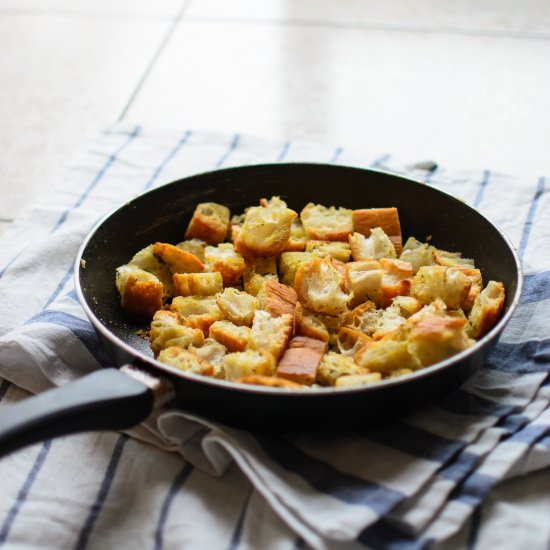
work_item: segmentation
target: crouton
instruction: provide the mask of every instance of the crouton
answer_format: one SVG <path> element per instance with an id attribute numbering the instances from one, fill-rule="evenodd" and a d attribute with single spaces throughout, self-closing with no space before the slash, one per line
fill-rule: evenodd
<path id="1" fill-rule="evenodd" d="M 258 296 L 260 299 L 262 308 L 274 317 L 278 317 L 284 314 L 289 314 L 293 316 L 298 298 L 294 289 L 290 287 L 273 280 L 267 280 L 263 289 Z"/>
<path id="2" fill-rule="evenodd" d="M 210 326 L 209 333 L 209 337 L 215 340 L 227 348 L 230 352 L 244 351 L 248 344 L 251 333 L 251 328 L 244 326 L 238 326 L 226 320 L 220 320 L 222 321 L 217 321 Z"/>
<path id="3" fill-rule="evenodd" d="M 229 209 L 222 205 L 211 202 L 198 204 L 191 219 L 185 234 L 186 239 L 198 238 L 211 245 L 216 245 L 226 240 L 229 227 L 230 213 Z"/>
<path id="4" fill-rule="evenodd" d="M 196 273 L 204 271 L 204 265 L 199 258 L 192 254 L 181 249 L 176 246 L 170 244 L 157 242 L 153 246 L 154 254 L 160 258 L 168 265 L 172 273 Z"/>
<path id="5" fill-rule="evenodd" d="M 308 239 L 314 240 L 337 241 L 343 241 L 347 242 L 349 236 L 353 231 L 353 223 L 351 210 L 344 208 L 327 207 L 310 203 L 305 206 L 300 215 L 301 220 Z"/>
<path id="6" fill-rule="evenodd" d="M 155 256 L 154 251 L 154 245 L 151 244 L 138 252 L 134 255 L 128 264 L 141 269 L 156 276 L 163 286 L 163 302 L 169 299 L 173 296 L 172 289 L 172 274 L 167 264 L 165 263 Z"/>
<path id="7" fill-rule="evenodd" d="M 267 207 L 252 207 L 247 211 L 244 223 L 235 240 L 235 249 L 241 254 L 246 257 L 269 256 L 277 255 L 285 249 L 290 237 L 292 220 L 297 216 L 296 212 L 289 209 L 283 203 Z"/>
<path id="8" fill-rule="evenodd" d="M 415 297 L 424 304 L 428 304 L 439 298 L 443 300 L 449 309 L 458 309 L 468 295 L 472 281 L 457 268 L 449 268 L 442 266 L 422 266 L 412 280 L 412 284 L 410 290 L 411 295 Z"/>
<path id="9" fill-rule="evenodd" d="M 253 350 L 264 350 L 272 354 L 276 361 L 278 360 L 288 345 L 293 329 L 293 317 L 285 313 L 279 317 L 273 317 L 267 312 L 260 310 L 255 311 L 249 343 L 249 347 Z"/>
<path id="10" fill-rule="evenodd" d="M 377 372 L 372 373 L 352 375 L 345 375 L 340 377 L 336 379 L 335 386 L 338 387 L 346 387 L 369 384 L 376 383 L 382 379 L 382 375 Z"/>
<path id="11" fill-rule="evenodd" d="M 383 271 L 379 294 L 374 301 L 381 307 L 388 307 L 396 296 L 403 295 L 408 295 L 412 281 L 412 265 L 408 262 L 400 260 L 388 259 L 383 258 L 379 260 L 380 266 Z"/>
<path id="12" fill-rule="evenodd" d="M 324 323 L 320 319 L 319 317 L 306 309 L 298 301 L 295 308 L 294 323 L 294 333 L 297 335 L 304 336 L 317 339 L 325 342 L 329 342 L 329 333 Z"/>
<path id="13" fill-rule="evenodd" d="M 117 268 L 116 273 L 116 285 L 121 297 L 121 308 L 128 312 L 139 317 L 151 318 L 157 310 L 161 309 L 164 289 L 163 285 L 156 276 L 135 266 L 129 265 L 125 265 Z"/>
<path id="14" fill-rule="evenodd" d="M 263 288 L 268 280 L 278 281 L 277 272 L 277 262 L 275 257 L 271 256 L 272 257 L 260 257 L 246 260 L 246 268 L 243 277 L 244 290 L 248 293 L 254 296 L 257 296 Z"/>
<path id="15" fill-rule="evenodd" d="M 324 355 L 320 364 L 317 370 L 317 376 L 316 380 L 320 385 L 327 386 L 334 386 L 337 379 L 342 376 L 360 374 L 368 374 L 369 370 L 359 366 L 350 358 L 339 353 L 329 352 Z"/>
<path id="16" fill-rule="evenodd" d="M 161 362 L 183 371 L 189 372 L 206 376 L 213 376 L 215 372 L 214 367 L 207 361 L 187 350 L 180 347 L 172 346 L 161 350 L 157 358 Z"/>
<path id="17" fill-rule="evenodd" d="M 383 314 L 383 310 L 378 310 L 375 303 L 371 301 L 366 301 L 345 314 L 342 318 L 340 326 L 353 328 L 359 330 L 365 334 L 370 335 L 374 334 L 379 325 L 380 318 Z"/>
<path id="18" fill-rule="evenodd" d="M 468 331 L 471 336 L 477 339 L 487 334 L 496 323 L 502 311 L 505 300 L 505 291 L 504 286 L 501 282 L 489 281 L 486 287 L 475 300 L 474 304 L 470 313 Z"/>
<path id="19" fill-rule="evenodd" d="M 337 345 L 340 352 L 343 356 L 352 358 L 359 349 L 363 348 L 373 341 L 371 337 L 360 331 L 354 328 L 344 326 L 339 328 L 337 338 Z"/>
<path id="20" fill-rule="evenodd" d="M 316 379 L 318 367 L 326 350 L 326 343 L 319 340 L 300 336 L 298 336 L 290 340 L 288 347 L 282 356 L 276 370 L 277 377 L 286 379 L 300 384 L 309 385 L 313 384 Z"/>
<path id="21" fill-rule="evenodd" d="M 300 384 L 281 378 L 271 376 L 253 375 L 244 376 L 233 380 L 233 382 L 243 384 L 256 385 L 268 387 L 274 387 L 286 389 L 300 389 L 304 387 Z"/>
<path id="22" fill-rule="evenodd" d="M 205 297 L 199 296 L 182 297 L 178 296 L 173 299 L 171 306 L 171 311 L 181 314 L 183 324 L 192 328 L 199 328 L 204 334 L 207 338 L 209 328 L 214 322 L 221 319 L 222 315 L 216 303 L 215 297 L 209 296 Z"/>
<path id="23" fill-rule="evenodd" d="M 204 263 L 205 259 L 204 252 L 207 245 L 205 242 L 199 239 L 189 239 L 176 244 L 177 247 L 183 251 L 190 253 L 197 257 L 200 261 Z"/>
<path id="24" fill-rule="evenodd" d="M 363 235 L 369 237 L 373 228 L 381 228 L 391 241 L 394 246 L 396 254 L 400 256 L 402 249 L 402 239 L 401 228 L 397 209 L 393 207 L 389 208 L 378 208 L 354 210 L 352 216 L 354 231 Z"/>
<path id="25" fill-rule="evenodd" d="M 292 222 L 291 226 L 290 235 L 289 239 L 285 247 L 284 251 L 304 251 L 306 246 L 307 241 L 307 237 L 301 221 L 299 218 L 295 218 Z"/>
<path id="26" fill-rule="evenodd" d="M 397 255 L 393 244 L 389 238 L 381 228 L 373 228 L 369 237 L 366 237 L 360 233 L 356 232 L 349 236 L 349 244 L 354 261 L 387 258 L 391 258 L 395 259 Z"/>
<path id="27" fill-rule="evenodd" d="M 468 338 L 464 329 L 467 322 L 465 319 L 461 319 L 449 317 L 432 316 L 424 319 L 413 326 L 408 338 L 408 351 L 417 358 L 424 367 L 443 360 L 469 347 L 474 343 Z"/>
<path id="28" fill-rule="evenodd" d="M 154 314 L 150 329 L 150 346 L 155 356 L 163 349 L 169 347 L 174 346 L 186 348 L 191 344 L 201 346 L 204 341 L 204 336 L 201 330 L 191 328 L 183 325 L 181 317 L 178 313 L 163 310 L 159 310 Z"/>
<path id="29" fill-rule="evenodd" d="M 251 325 L 254 317 L 254 313 L 260 306 L 259 300 L 255 297 L 245 292 L 229 287 L 231 288 L 227 288 L 216 296 L 216 302 L 222 314 L 225 318 L 238 325 Z"/>
<path id="30" fill-rule="evenodd" d="M 412 373 L 413 371 L 410 369 L 398 369 L 390 371 L 384 373 L 384 378 L 395 378 L 407 375 Z"/>
<path id="31" fill-rule="evenodd" d="M 345 288 L 347 292 L 351 292 L 352 296 L 349 306 L 353 308 L 368 300 L 371 300 L 379 303 L 382 297 L 380 288 L 384 274 L 379 262 L 375 260 L 367 260 L 358 262 L 350 262 L 346 264 Z"/>
<path id="32" fill-rule="evenodd" d="M 423 266 L 428 266 L 435 265 L 435 248 L 427 243 L 422 243 L 413 237 L 410 237 L 406 242 L 399 259 L 411 263 L 413 274 L 417 273 L 419 268 Z"/>
<path id="33" fill-rule="evenodd" d="M 459 267 L 460 271 L 465 274 L 472 283 L 468 294 L 465 298 L 460 304 L 461 308 L 469 312 L 472 308 L 476 298 L 480 293 L 482 289 L 482 277 L 481 272 L 479 269 Z"/>
<path id="34" fill-rule="evenodd" d="M 220 272 L 207 272 L 205 273 L 177 273 L 173 275 L 173 288 L 174 296 L 212 296 L 223 290 L 223 279 Z"/>
<path id="35" fill-rule="evenodd" d="M 235 251 L 234 246 L 230 243 L 223 243 L 215 247 L 206 247 L 205 252 L 205 258 L 210 271 L 216 272 L 220 272 L 222 276 L 224 286 L 230 286 L 237 285 L 240 281 L 245 271 L 246 265 L 243 257 Z"/>
<path id="36" fill-rule="evenodd" d="M 226 375 L 226 379 L 231 380 L 241 379 L 244 377 L 252 375 L 271 376 L 274 374 L 276 361 L 272 354 L 264 350 L 246 350 L 246 351 L 231 353 L 226 355 L 224 359 L 224 368 Z"/>
<path id="37" fill-rule="evenodd" d="M 223 364 L 226 353 L 226 349 L 222 344 L 211 338 L 206 338 L 201 346 L 189 345 L 188 350 L 203 359 L 209 362 L 214 368 L 213 377 L 221 379 L 225 379 L 225 373 Z"/>
<path id="38" fill-rule="evenodd" d="M 343 291 L 344 277 L 331 256 L 321 259 L 317 259 L 308 264 L 301 266 L 297 271 L 295 279 L 295 288 L 299 298 L 303 305 L 315 313 L 336 316 L 348 310 L 347 306 L 352 296 Z"/>
<path id="39" fill-rule="evenodd" d="M 351 254 L 351 249 L 349 243 L 338 241 L 328 241 L 310 240 L 306 242 L 305 251 L 313 254 L 318 257 L 332 256 L 335 259 L 344 263 L 349 261 Z"/>
<path id="40" fill-rule="evenodd" d="M 381 310 L 381 314 L 376 325 L 376 328 L 372 336 L 374 340 L 379 340 L 389 334 L 394 332 L 406 323 L 406 319 L 393 311 L 387 309 L 385 310 Z"/>
<path id="41" fill-rule="evenodd" d="M 412 296 L 404 296 L 398 295 L 392 299 L 391 305 L 387 309 L 387 311 L 390 311 L 402 317 L 407 318 L 421 310 L 423 306 L 421 302 Z"/>
<path id="42" fill-rule="evenodd" d="M 280 255 L 279 262 L 279 268 L 280 282 L 295 289 L 295 276 L 298 269 L 301 265 L 307 264 L 317 258 L 314 254 L 305 252 L 284 252 Z"/>
<path id="43" fill-rule="evenodd" d="M 475 269 L 475 264 L 473 259 L 463 258 L 461 252 L 450 252 L 438 249 L 434 247 L 435 260 L 436 264 L 448 267 L 461 267 L 469 269 Z"/>

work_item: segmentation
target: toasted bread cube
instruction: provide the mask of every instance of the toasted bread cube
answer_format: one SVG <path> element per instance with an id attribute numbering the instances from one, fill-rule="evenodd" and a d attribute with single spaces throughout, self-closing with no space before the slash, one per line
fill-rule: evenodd
<path id="1" fill-rule="evenodd" d="M 381 228 L 389 238 L 393 244 L 397 255 L 401 254 L 402 246 L 402 241 L 401 228 L 397 209 L 393 207 L 389 208 L 378 208 L 355 210 L 352 212 L 352 216 L 354 231 L 363 235 L 369 237 L 373 228 Z"/>
<path id="2" fill-rule="evenodd" d="M 215 247 L 206 247 L 205 252 L 205 258 L 210 271 L 216 272 L 220 272 L 222 276 L 224 286 L 231 286 L 239 283 L 246 269 L 246 265 L 243 257 L 235 251 L 234 246 L 230 243 L 223 243 Z"/>
<path id="3" fill-rule="evenodd" d="M 475 301 L 469 316 L 469 325 L 468 330 L 471 337 L 478 339 L 485 335 L 496 323 L 503 309 L 505 300 L 505 291 L 504 286 L 501 282 L 489 281 L 488 285 L 479 295 Z"/>
<path id="4" fill-rule="evenodd" d="M 333 352 L 329 352 L 324 355 L 317 371 L 317 383 L 324 386 L 334 386 L 338 378 L 342 376 L 365 374 L 369 373 L 368 369 L 359 366 L 350 358 L 338 353 Z"/>
<path id="5" fill-rule="evenodd" d="M 469 268 L 465 268 L 459 267 L 460 271 L 466 275 L 471 282 L 471 286 L 467 296 L 461 303 L 461 308 L 469 312 L 472 308 L 476 298 L 480 294 L 483 285 L 481 272 L 479 269 Z"/>
<path id="6" fill-rule="evenodd" d="M 234 244 L 236 240 L 238 235 L 238 234 L 242 228 L 244 222 L 246 211 L 241 214 L 232 216 L 230 222 L 229 238 Z"/>
<path id="7" fill-rule="evenodd" d="M 211 338 L 206 338 L 201 346 L 192 345 L 194 344 L 189 345 L 188 350 L 202 359 L 206 360 L 212 365 L 214 370 L 213 374 L 214 378 L 225 379 L 224 362 L 224 358 L 226 354 L 226 349 L 222 344 Z"/>
<path id="8" fill-rule="evenodd" d="M 125 265 L 117 268 L 116 273 L 116 285 L 121 297 L 121 307 L 126 311 L 139 317 L 151 318 L 156 311 L 162 308 L 162 302 L 164 289 L 163 285 L 156 276 L 135 266 L 129 265 Z"/>
<path id="9" fill-rule="evenodd" d="M 181 249 L 176 246 L 170 244 L 157 242 L 153 246 L 154 254 L 160 258 L 168 265 L 172 273 L 198 273 L 204 271 L 204 265 L 199 258 L 192 254 Z"/>
<path id="10" fill-rule="evenodd" d="M 377 322 L 376 329 L 372 335 L 374 340 L 379 340 L 389 334 L 393 333 L 406 323 L 406 319 L 393 311 L 386 309 L 388 310 L 381 310 L 382 312 Z"/>
<path id="11" fill-rule="evenodd" d="M 251 325 L 254 317 L 254 313 L 260 306 L 259 300 L 255 297 L 245 292 L 229 287 L 216 296 L 216 302 L 220 310 L 225 318 L 238 325 Z"/>
<path id="12" fill-rule="evenodd" d="M 384 374 L 384 378 L 395 378 L 407 375 L 412 373 L 413 371 L 410 369 L 397 369 L 388 372 Z"/>
<path id="13" fill-rule="evenodd" d="M 220 320 L 222 321 L 217 321 L 210 326 L 209 337 L 212 338 L 224 346 L 231 352 L 241 351 L 245 350 L 249 342 L 251 334 L 251 328 L 244 326 L 238 326 L 226 320 Z"/>
<path id="14" fill-rule="evenodd" d="M 352 294 L 352 298 L 350 302 L 350 307 L 354 308 L 367 300 L 371 300 L 379 304 L 382 299 L 382 294 L 381 289 L 384 273 L 379 262 L 375 260 L 367 260 L 358 262 L 349 262 L 346 266 L 345 286 L 346 290 Z"/>
<path id="15" fill-rule="evenodd" d="M 284 251 L 304 251 L 306 247 L 307 240 L 308 240 L 302 223 L 299 218 L 295 218 L 292 222 L 291 227 L 291 231 L 288 243 L 285 247 Z"/>
<path id="16" fill-rule="evenodd" d="M 185 325 L 194 328 L 199 328 L 204 334 L 207 338 L 210 326 L 216 321 L 221 319 L 222 315 L 216 303 L 215 297 L 211 296 L 204 297 L 200 296 L 183 297 L 179 296 L 173 299 L 171 306 L 171 311 L 179 313 L 181 316 Z"/>
<path id="17" fill-rule="evenodd" d="M 373 342 L 372 338 L 359 330 L 349 327 L 340 327 L 338 331 L 337 340 L 337 344 L 341 355 L 353 358 L 356 352 Z"/>
<path id="18" fill-rule="evenodd" d="M 329 241 L 309 240 L 306 244 L 305 251 L 320 257 L 331 256 L 336 260 L 343 262 L 348 262 L 351 256 L 351 249 L 349 243 L 338 241 Z"/>
<path id="19" fill-rule="evenodd" d="M 423 266 L 428 266 L 435 265 L 435 248 L 427 243 L 422 243 L 413 237 L 410 237 L 406 242 L 399 259 L 411 263 L 413 271 L 413 275 L 417 273 L 419 268 Z"/>
<path id="20" fill-rule="evenodd" d="M 307 264 L 317 258 L 314 254 L 305 252 L 284 252 L 280 255 L 279 262 L 279 266 L 280 282 L 295 289 L 295 276 L 298 269 L 301 265 Z"/>
<path id="21" fill-rule="evenodd" d="M 177 273 L 173 275 L 174 296 L 212 296 L 223 290 L 223 279 L 220 272 L 207 272 L 205 273 Z"/>
<path id="22" fill-rule="evenodd" d="M 303 305 L 315 313 L 336 316 L 348 310 L 347 306 L 352 296 L 343 291 L 344 277 L 331 256 L 321 259 L 317 259 L 308 264 L 301 266 L 296 273 L 295 288 L 299 298 Z"/>
<path id="23" fill-rule="evenodd" d="M 255 314 L 249 343 L 249 347 L 254 350 L 264 350 L 272 354 L 277 362 L 286 348 L 292 334 L 293 326 L 293 317 L 285 313 L 279 317 L 273 317 L 267 312 L 260 310 L 256 310 Z"/>
<path id="24" fill-rule="evenodd" d="M 235 380 L 252 375 L 271 376 L 274 374 L 276 361 L 272 354 L 264 350 L 246 350 L 246 351 L 227 354 L 224 359 L 224 368 L 227 380 Z"/>
<path id="25" fill-rule="evenodd" d="M 352 215 L 351 210 L 344 208 L 327 207 L 310 203 L 304 207 L 300 214 L 301 220 L 308 239 L 314 240 L 337 241 L 343 241 L 347 242 L 349 236 L 353 231 Z"/>
<path id="26" fill-rule="evenodd" d="M 346 387 L 376 383 L 382 379 L 381 373 L 376 372 L 374 373 L 351 375 L 347 375 L 337 378 L 335 385 L 337 387 Z"/>
<path id="27" fill-rule="evenodd" d="M 412 315 L 407 319 L 408 324 L 412 326 L 413 325 L 428 317 L 435 316 L 445 317 L 448 313 L 448 309 L 444 301 L 438 298 L 430 304 L 423 307 L 419 311 Z"/>
<path id="28" fill-rule="evenodd" d="M 474 343 L 468 338 L 465 331 L 465 327 L 467 323 L 466 319 L 462 319 L 447 317 L 432 316 L 426 318 L 414 325 L 410 333 L 408 347 L 409 352 L 417 358 L 424 367 L 443 360 L 469 347 Z"/>
<path id="29" fill-rule="evenodd" d="M 226 240 L 229 227 L 230 213 L 229 209 L 222 205 L 212 202 L 198 204 L 195 210 L 186 232 L 185 237 L 187 239 L 197 238 L 202 240 L 211 245 L 216 245 Z"/>
<path id="30" fill-rule="evenodd" d="M 270 387 L 274 387 L 286 389 L 302 389 L 303 385 L 284 379 L 271 376 L 253 375 L 243 376 L 232 381 L 237 383 Z"/>
<path id="31" fill-rule="evenodd" d="M 134 255 L 128 264 L 141 269 L 156 276 L 163 286 L 163 301 L 165 301 L 172 297 L 173 293 L 172 288 L 172 274 L 168 265 L 156 257 L 154 253 L 154 245 L 151 244 L 138 252 Z"/>
<path id="32" fill-rule="evenodd" d="M 261 275 L 254 273 L 247 275 L 246 272 L 243 279 L 244 283 L 244 291 L 253 296 L 258 297 L 263 292 L 268 281 L 278 282 L 278 279 L 276 275 L 266 274 L 268 275 Z"/>
<path id="33" fill-rule="evenodd" d="M 326 350 L 326 343 L 319 340 L 300 336 L 297 336 L 290 340 L 288 347 L 282 356 L 276 369 L 276 373 L 277 377 L 292 381 L 301 384 L 310 385 L 315 382 L 319 365 Z"/>
<path id="34" fill-rule="evenodd" d="M 384 259 L 380 259 L 379 261 L 383 274 L 377 303 L 380 307 L 387 308 L 395 297 L 401 295 L 408 295 L 412 282 L 412 265 L 408 262 L 400 260 Z"/>
<path id="35" fill-rule="evenodd" d="M 296 212 L 289 209 L 282 203 L 267 207 L 262 206 L 249 208 L 246 214 L 244 223 L 235 240 L 235 249 L 242 255 L 247 257 L 270 256 L 277 255 L 285 249 L 290 237 L 292 220 L 297 216 Z"/>
<path id="36" fill-rule="evenodd" d="M 422 309 L 423 305 L 420 301 L 412 296 L 404 296 L 398 295 L 392 299 L 391 305 L 387 309 L 387 311 L 390 311 L 406 319 L 408 318 Z"/>
<path id="37" fill-rule="evenodd" d="M 206 376 L 214 376 L 215 370 L 213 366 L 207 361 L 187 350 L 180 347 L 173 346 L 161 350 L 157 358 L 161 362 L 167 364 L 180 370 Z"/>
<path id="38" fill-rule="evenodd" d="M 448 267 L 458 267 L 470 269 L 475 269 L 475 263 L 473 259 L 463 258 L 461 252 L 450 252 L 434 248 L 434 251 L 436 264 Z"/>
<path id="39" fill-rule="evenodd" d="M 371 336 L 377 329 L 380 323 L 380 319 L 383 314 L 383 311 L 376 308 L 376 304 L 371 301 L 366 301 L 344 315 L 341 322 L 341 326 L 357 329 L 367 335 Z"/>
<path id="40" fill-rule="evenodd" d="M 205 259 L 204 252 L 207 245 L 203 240 L 193 238 L 181 242 L 175 245 L 183 251 L 190 253 L 197 257 L 200 261 L 204 263 Z"/>
<path id="41" fill-rule="evenodd" d="M 304 336 L 317 339 L 325 342 L 329 342 L 329 333 L 327 328 L 317 315 L 316 315 L 304 308 L 298 301 L 295 308 L 294 323 L 294 333 L 297 335 Z"/>
<path id="42" fill-rule="evenodd" d="M 248 259 L 246 262 L 246 268 L 243 276 L 244 290 L 253 296 L 257 296 L 261 291 L 268 280 L 278 280 L 277 273 L 277 259 L 272 255 L 271 257 L 260 257 L 252 259 Z"/>
<path id="43" fill-rule="evenodd" d="M 396 259 L 397 255 L 393 243 L 380 227 L 372 229 L 369 237 L 366 237 L 360 233 L 356 232 L 349 236 L 349 244 L 354 261 L 388 258 Z"/>
<path id="44" fill-rule="evenodd" d="M 267 280 L 262 291 L 258 296 L 260 299 L 262 308 L 274 317 L 278 317 L 284 314 L 289 314 L 293 316 L 298 298 L 295 290 L 290 287 L 273 280 Z"/>
<path id="45" fill-rule="evenodd" d="M 415 297 L 423 303 L 428 304 L 439 298 L 443 300 L 449 309 L 458 309 L 468 295 L 472 283 L 470 279 L 457 268 L 449 268 L 442 266 L 425 266 L 420 268 L 412 280 L 412 284 L 410 290 L 411 295 Z"/>
<path id="46" fill-rule="evenodd" d="M 159 310 L 154 314 L 150 329 L 150 346 L 155 356 L 164 348 L 175 346 L 185 348 L 192 344 L 199 346 L 203 344 L 204 340 L 204 336 L 201 330 L 184 326 L 180 315 L 171 311 Z"/>

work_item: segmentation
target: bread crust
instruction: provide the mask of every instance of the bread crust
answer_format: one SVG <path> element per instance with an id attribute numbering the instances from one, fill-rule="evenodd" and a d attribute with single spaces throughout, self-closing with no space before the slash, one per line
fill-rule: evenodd
<path id="1" fill-rule="evenodd" d="M 154 254 L 162 259 L 169 267 L 172 273 L 196 273 L 204 271 L 204 264 L 199 258 L 189 252 L 182 250 L 176 246 L 170 244 L 157 242 L 153 246 Z"/>
<path id="2" fill-rule="evenodd" d="M 216 245 L 226 240 L 228 231 L 230 219 L 230 212 L 228 208 L 220 204 L 209 202 L 211 203 L 202 203 L 198 204 L 191 219 L 185 234 L 186 239 L 198 238 L 211 245 Z"/>
<path id="3" fill-rule="evenodd" d="M 263 300 L 262 308 L 273 316 L 278 317 L 284 314 L 289 314 L 294 317 L 295 308 L 298 299 L 296 291 L 290 287 L 273 280 L 267 280 L 265 284 L 264 289 L 261 295 Z"/>
<path id="4" fill-rule="evenodd" d="M 202 296 L 212 296 L 223 290 L 223 279 L 220 272 L 207 272 L 203 273 L 177 273 L 173 275 L 173 288 L 174 296 L 191 296 L 195 295 Z"/>
<path id="5" fill-rule="evenodd" d="M 352 214 L 351 210 L 344 208 L 326 207 L 322 205 L 312 203 L 308 203 L 300 213 L 301 220 L 308 239 L 314 240 L 335 241 L 343 241 L 347 242 L 349 236 L 353 231 L 353 227 Z"/>
<path id="6" fill-rule="evenodd" d="M 282 356 L 276 370 L 277 377 L 281 378 L 305 385 L 310 385 L 315 382 L 319 365 L 326 350 L 326 343 L 316 339 L 299 336 L 290 340 L 288 347 Z"/>
<path id="7" fill-rule="evenodd" d="M 249 375 L 233 380 L 236 383 L 270 387 L 274 387 L 286 389 L 299 389 L 303 388 L 303 385 L 281 378 L 270 376 L 254 375 Z"/>
<path id="8" fill-rule="evenodd" d="M 363 234 L 365 237 L 369 237 L 372 229 L 378 227 L 382 229 L 390 239 L 398 256 L 402 253 L 402 236 L 400 222 L 397 208 L 391 207 L 389 208 L 360 209 L 352 211 L 352 216 L 354 231 Z"/>

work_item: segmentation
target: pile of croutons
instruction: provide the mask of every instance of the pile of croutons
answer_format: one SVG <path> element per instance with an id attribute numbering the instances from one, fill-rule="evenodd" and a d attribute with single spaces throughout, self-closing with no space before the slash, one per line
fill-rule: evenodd
<path id="1" fill-rule="evenodd" d="M 157 242 L 138 252 L 127 264 L 117 268 L 116 281 L 123 309 L 135 316 L 152 318 L 149 335 L 151 348 L 157 359 L 178 369 L 240 383 L 289 388 L 341 387 L 375 383 L 385 378 L 404 375 L 448 358 L 470 346 L 496 323 L 504 305 L 505 293 L 503 283 L 491 281 L 483 288 L 481 271 L 459 252 L 448 252 L 410 237 L 403 247 L 397 208 L 347 209 L 310 203 L 298 214 L 276 196 L 231 217 L 228 207 L 214 203 L 199 203 L 187 228 L 184 241 L 176 245 Z"/>

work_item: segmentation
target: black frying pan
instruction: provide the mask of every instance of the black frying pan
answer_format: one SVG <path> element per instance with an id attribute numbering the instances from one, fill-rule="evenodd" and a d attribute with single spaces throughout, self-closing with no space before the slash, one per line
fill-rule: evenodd
<path id="1" fill-rule="evenodd" d="M 145 383 L 116 369 L 106 369 L 13 406 L 0 416 L 0 454 L 49 437 L 86 430 L 127 428 L 144 420 L 151 411 L 157 397 L 171 393 L 165 388 L 151 390 L 147 385 L 160 378 L 173 392 L 173 406 L 231 425 L 253 430 L 322 430 L 342 426 L 378 424 L 428 402 L 458 386 L 483 363 L 518 304 L 522 286 L 522 278 L 519 260 L 508 239 L 481 214 L 461 201 L 421 183 L 382 172 L 322 164 L 274 164 L 226 169 L 185 178 L 141 195 L 110 214 L 93 229 L 82 246 L 75 263 L 75 285 L 80 302 L 117 366 L 131 364 L 152 375 Z M 115 268 L 127 262 L 135 252 L 155 241 L 180 242 L 197 202 L 213 201 L 225 204 L 234 213 L 273 195 L 279 195 L 297 212 L 309 201 L 352 208 L 398 207 L 404 237 L 413 236 L 422 241 L 431 235 L 436 246 L 474 258 L 486 281 L 493 279 L 504 283 L 508 295 L 503 315 L 496 327 L 473 347 L 445 361 L 401 378 L 391 379 L 369 386 L 312 390 L 290 390 L 236 384 L 182 372 L 154 360 L 146 341 L 135 333 L 145 325 L 134 324 L 121 310 L 114 282 Z"/>

